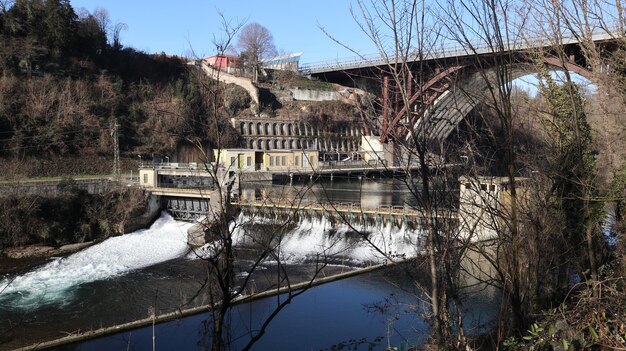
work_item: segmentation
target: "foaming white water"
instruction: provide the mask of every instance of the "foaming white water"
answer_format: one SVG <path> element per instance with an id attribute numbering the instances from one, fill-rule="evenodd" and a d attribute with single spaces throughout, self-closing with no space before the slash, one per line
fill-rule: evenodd
<path id="1" fill-rule="evenodd" d="M 186 234 L 187 230 L 192 224 L 176 221 L 169 215 L 164 212 L 161 216 L 149 229 L 145 229 L 121 236 L 110 238 L 98 244 L 61 259 L 57 259 L 39 268 L 25 274 L 0 280 L 0 305 L 23 308 L 33 308 L 47 304 L 62 304 L 71 298 L 73 289 L 82 284 L 118 276 L 126 273 L 185 255 L 188 250 Z"/>
<path id="2" fill-rule="evenodd" d="M 346 261 L 356 264 L 375 263 L 382 263 L 391 258 L 407 258 L 416 257 L 423 248 L 420 247 L 420 230 L 407 229 L 404 225 L 400 229 L 389 223 L 382 225 L 355 225 L 351 228 L 345 224 L 333 224 L 325 217 L 311 219 L 305 218 L 300 220 L 294 229 L 289 230 L 284 233 L 272 233 L 274 245 L 279 249 L 283 263 L 300 263 L 313 260 L 322 260 L 326 259 Z M 241 214 L 237 220 L 238 226 L 231 226 L 234 246 L 243 247 L 252 245 L 258 237 L 268 234 L 260 234 L 262 224 L 270 224 L 272 221 L 262 217 L 251 217 Z M 189 258 L 208 255 L 213 252 L 215 243 L 209 243 L 198 251 L 190 254 Z M 251 223 L 252 225 L 239 225 L 243 223 Z"/>
<path id="3" fill-rule="evenodd" d="M 303 219 L 297 228 L 288 233 L 284 236 L 280 246 L 280 251 L 287 262 L 298 262 L 307 259 L 342 258 L 359 264 L 368 263 L 381 263 L 391 257 L 415 257 L 418 252 L 418 232 L 409 230 L 404 227 L 396 228 L 390 224 L 370 226 L 357 225 L 352 228 L 345 224 L 337 224 L 333 226 L 326 218 Z"/>

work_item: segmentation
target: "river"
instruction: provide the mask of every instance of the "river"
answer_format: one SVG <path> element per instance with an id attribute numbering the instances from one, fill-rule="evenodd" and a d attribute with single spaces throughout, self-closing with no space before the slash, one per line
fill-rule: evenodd
<path id="1" fill-rule="evenodd" d="M 164 213 L 150 228 L 110 239 L 66 257 L 55 258 L 39 267 L 5 276 L 0 281 L 0 349 L 9 349 L 67 335 L 78 330 L 86 330 L 123 323 L 148 316 L 153 308 L 159 313 L 205 304 L 208 298 L 201 284 L 206 274 L 205 262 L 198 258 L 197 252 L 190 252 L 186 244 L 186 231 L 192 224 L 176 221 Z M 388 270 L 350 278 L 314 287 L 299 297 L 279 315 L 258 345 L 258 349 L 323 349 L 338 345 L 356 344 L 365 349 L 374 342 L 378 350 L 387 345 L 418 344 L 425 338 L 427 326 L 412 307 L 419 307 L 413 285 L 414 278 L 406 278 L 403 271 Z M 331 275 L 382 262 L 382 255 L 369 245 L 350 234 L 354 228 L 338 227 L 321 218 L 311 218 L 286 229 L 281 249 L 290 277 L 296 280 L 306 280 L 315 270 L 315 261 L 321 250 L 333 258 L 321 274 Z M 370 181 L 340 180 L 314 185 L 306 196 L 329 198 L 333 201 L 364 201 L 370 204 L 401 205 L 415 200 L 398 180 Z M 159 349 L 202 349 L 202 344 L 207 340 L 204 329 L 206 313 L 159 325 L 156 332 Z M 417 256 L 419 231 L 382 225 L 366 229 L 372 233 L 367 238 L 388 252 L 407 257 Z M 232 333 L 235 337 L 234 350 L 246 343 L 246 330 L 254 327 L 276 300 L 269 297 L 234 308 L 231 315 Z M 130 338 L 133 349 L 151 349 L 152 330 L 145 328 L 65 347 L 60 349 L 101 350 L 126 349 Z M 241 215 L 238 221 L 254 223 L 246 229 L 235 232 L 238 259 L 244 269 L 251 264 L 254 252 L 246 247 L 246 240 L 254 236 L 256 219 Z M 472 307 L 466 318 L 494 316 L 493 293 L 482 292 L 468 297 Z M 251 279 L 254 289 L 263 289 L 275 275 L 276 263 L 267 259 Z M 264 191 L 280 197 L 295 189 L 287 186 L 252 187 L 247 189 L 256 193 Z M 388 308 L 374 307 L 381 301 L 389 301 Z M 246 275 L 237 277 L 241 283 Z"/>

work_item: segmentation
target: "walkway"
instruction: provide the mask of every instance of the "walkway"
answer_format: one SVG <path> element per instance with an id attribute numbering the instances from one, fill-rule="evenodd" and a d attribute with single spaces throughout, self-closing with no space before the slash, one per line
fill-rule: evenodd
<path id="1" fill-rule="evenodd" d="M 425 218 L 425 214 L 423 210 L 418 208 L 403 206 L 387 206 L 383 205 L 375 207 L 363 207 L 360 203 L 346 202 L 313 202 L 297 199 L 298 200 L 282 199 L 277 200 L 263 199 L 256 200 L 240 199 L 233 199 L 231 203 L 245 209 L 250 208 L 289 211 L 309 211 L 333 214 L 338 214 L 343 217 L 353 215 L 370 216 L 374 217 L 378 216 L 393 217 L 411 217 L 415 219 L 420 218 Z M 445 218 L 452 219 L 457 218 L 457 214 L 456 210 L 448 209 L 436 209 L 432 217 L 435 218 Z"/>

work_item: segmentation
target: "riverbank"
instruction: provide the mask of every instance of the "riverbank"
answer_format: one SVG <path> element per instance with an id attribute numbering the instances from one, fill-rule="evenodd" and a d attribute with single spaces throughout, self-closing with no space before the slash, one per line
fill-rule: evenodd
<path id="1" fill-rule="evenodd" d="M 76 251 L 109 237 L 119 235 L 148 227 L 160 214 L 160 205 L 157 200 L 139 187 L 120 187 L 101 189 L 95 194 L 81 188 L 71 178 L 57 183 L 58 194 L 51 197 L 21 194 L 18 189 L 11 194 L 0 197 L 0 254 L 15 259 L 62 255 Z"/>

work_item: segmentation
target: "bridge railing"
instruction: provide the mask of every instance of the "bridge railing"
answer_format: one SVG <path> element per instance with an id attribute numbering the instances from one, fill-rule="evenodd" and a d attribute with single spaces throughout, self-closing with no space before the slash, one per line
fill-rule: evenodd
<path id="1" fill-rule="evenodd" d="M 365 67 L 377 66 L 393 62 L 396 58 L 394 53 L 382 54 L 379 53 L 375 54 L 366 54 L 359 56 L 354 56 L 329 60 L 319 61 L 300 65 L 299 71 L 303 74 L 308 74 Z M 451 44 L 447 44 L 437 48 L 432 48 L 421 53 L 413 52 L 406 57 L 406 61 L 418 61 L 420 57 L 424 60 L 437 59 L 478 54 L 494 53 L 494 46 L 487 44 L 477 44 L 470 47 L 456 43 Z M 505 50 L 510 51 L 527 50 L 533 48 L 539 48 L 553 45 L 552 39 L 538 36 L 524 37 L 509 44 Z M 617 23 L 606 30 L 602 30 L 598 29 L 592 36 L 592 40 L 605 40 L 618 37 L 624 37 L 623 33 L 619 32 Z M 562 45 L 578 43 L 578 39 L 574 36 L 562 38 Z"/>

